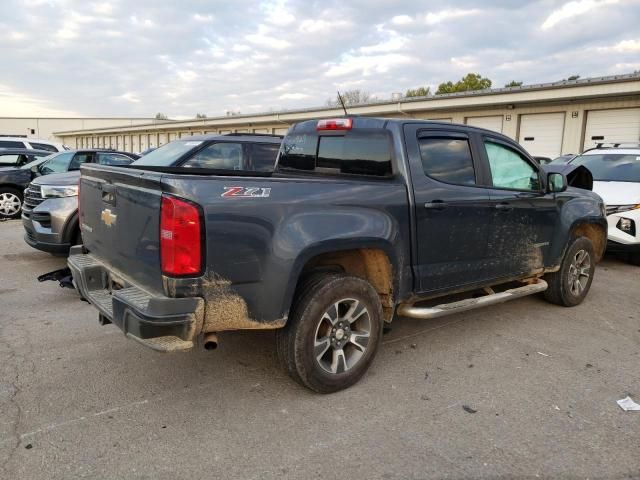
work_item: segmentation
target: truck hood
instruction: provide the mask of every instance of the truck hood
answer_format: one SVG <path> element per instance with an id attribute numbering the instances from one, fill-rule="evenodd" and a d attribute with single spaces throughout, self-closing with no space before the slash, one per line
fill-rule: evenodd
<path id="1" fill-rule="evenodd" d="M 36 185 L 59 185 L 63 186 L 72 185 L 78 185 L 80 177 L 81 172 L 78 170 L 73 170 L 75 171 L 60 173 L 52 174 L 41 176 L 35 179 L 32 183 Z"/>
<path id="2" fill-rule="evenodd" d="M 623 205 L 640 204 L 640 183 L 634 182 L 595 181 L 594 182 L 593 191 L 602 197 L 607 205 Z"/>

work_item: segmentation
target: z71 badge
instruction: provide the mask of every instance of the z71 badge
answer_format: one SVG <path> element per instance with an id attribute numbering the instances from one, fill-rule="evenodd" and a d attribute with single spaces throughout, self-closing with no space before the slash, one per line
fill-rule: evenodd
<path id="1" fill-rule="evenodd" d="M 240 187 L 242 186 L 227 187 L 223 187 L 225 191 L 221 195 L 221 197 L 232 197 L 255 198 L 266 198 L 270 196 L 271 188 L 253 187 Z"/>

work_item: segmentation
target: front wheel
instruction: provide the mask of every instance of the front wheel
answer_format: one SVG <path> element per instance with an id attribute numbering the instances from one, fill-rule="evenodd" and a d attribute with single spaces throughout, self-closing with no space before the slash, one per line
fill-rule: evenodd
<path id="1" fill-rule="evenodd" d="M 22 207 L 23 197 L 21 192 L 12 188 L 2 187 L 4 188 L 0 188 L 0 219 L 4 219 L 19 218 L 21 213 Z"/>
<path id="2" fill-rule="evenodd" d="M 590 288 L 595 272 L 595 253 L 592 242 L 585 237 L 572 238 L 558 271 L 548 274 L 544 277 L 550 286 L 544 293 L 545 298 L 550 302 L 559 305 L 570 307 L 578 305 L 584 300 Z"/>
<path id="3" fill-rule="evenodd" d="M 354 384 L 364 375 L 374 358 L 382 338 L 383 313 L 378 294 L 368 281 L 357 277 L 340 274 L 330 274 L 317 277 L 305 283 L 297 294 L 297 298 L 287 325 L 276 332 L 276 347 L 279 360 L 291 377 L 303 385 L 319 393 L 330 393 L 347 388 Z"/>

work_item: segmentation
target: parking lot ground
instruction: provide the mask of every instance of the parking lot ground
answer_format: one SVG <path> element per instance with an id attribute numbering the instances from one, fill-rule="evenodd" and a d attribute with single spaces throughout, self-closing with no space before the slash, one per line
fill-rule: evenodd
<path id="1" fill-rule="evenodd" d="M 570 309 L 557 307 L 535 297 L 430 321 L 399 319 L 393 325 L 369 373 L 354 388 L 328 396 L 316 395 L 292 382 L 278 367 L 273 350 L 273 332 L 220 334 L 220 347 L 214 352 L 159 354 L 128 340 L 113 325 L 99 327 L 95 310 L 79 300 L 74 290 L 59 288 L 55 282 L 37 283 L 36 276 L 64 265 L 64 259 L 35 251 L 23 242 L 20 221 L 0 222 L 0 479 L 132 478 L 374 478 L 395 479 L 446 478 L 624 478 L 640 476 L 640 413 L 623 412 L 615 402 L 629 394 L 640 402 L 640 269 L 609 257 L 599 265 L 590 295 L 583 305 Z"/>

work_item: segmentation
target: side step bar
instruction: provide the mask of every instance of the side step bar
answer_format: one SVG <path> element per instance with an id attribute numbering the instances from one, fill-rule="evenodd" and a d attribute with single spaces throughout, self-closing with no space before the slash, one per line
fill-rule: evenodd
<path id="1" fill-rule="evenodd" d="M 537 279 L 536 283 L 525 285 L 521 287 L 511 289 L 498 293 L 492 293 L 482 297 L 462 300 L 450 303 L 446 303 L 431 307 L 416 307 L 415 304 L 401 304 L 397 311 L 399 315 L 412 318 L 425 319 L 430 319 L 474 309 L 481 307 L 505 302 L 514 299 L 541 292 L 548 288 L 548 283 L 541 279 Z"/>

